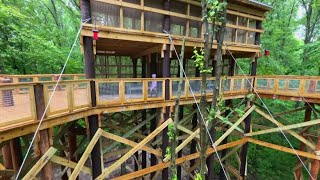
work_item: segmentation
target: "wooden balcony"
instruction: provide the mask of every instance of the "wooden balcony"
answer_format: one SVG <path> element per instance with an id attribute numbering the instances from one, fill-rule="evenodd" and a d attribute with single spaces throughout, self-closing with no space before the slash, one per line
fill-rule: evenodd
<path id="1" fill-rule="evenodd" d="M 99 114 L 115 112 L 138 110 L 152 108 L 160 108 L 168 106 L 174 106 L 177 90 L 178 82 L 177 78 L 164 79 L 162 78 L 153 79 L 143 78 L 145 79 L 138 78 L 134 79 L 110 79 L 88 80 L 69 80 L 60 82 L 53 96 L 42 128 L 46 128 L 51 127 L 68 122 L 94 114 Z M 233 99 L 242 98 L 252 91 L 249 81 L 254 83 L 256 92 L 262 97 L 269 98 L 311 102 L 320 103 L 320 77 L 309 77 L 291 76 L 287 77 L 279 76 L 265 76 L 249 77 L 237 76 L 235 77 L 229 77 L 221 80 L 221 88 L 223 91 L 225 99 Z M 21 135 L 31 133 L 34 129 L 38 122 L 35 116 L 35 97 L 34 86 L 42 84 L 45 102 L 47 105 L 56 82 L 28 82 L 22 83 L 0 84 L 0 90 L 1 94 L 0 99 L 0 139 L 2 141 L 18 134 L 7 134 L 14 129 Z M 184 88 L 181 99 L 181 104 L 194 104 L 193 93 L 199 103 L 200 97 L 201 78 L 190 78 L 188 82 L 184 82 Z M 91 108 L 90 87 L 90 81 L 95 83 L 97 107 Z M 211 101 L 215 78 L 208 78 L 207 100 Z M 165 100 L 164 91 L 169 87 L 170 96 L 170 100 Z M 170 80 L 170 86 L 165 88 L 164 81 Z"/>
<path id="2" fill-rule="evenodd" d="M 182 43 L 182 37 L 186 36 L 186 54 L 192 54 L 193 47 L 203 47 L 203 34 L 201 8 L 200 2 L 196 1 L 182 0 L 175 0 L 171 1 L 171 9 L 168 11 L 163 9 L 162 1 L 146 0 L 95 0 L 91 2 L 91 8 L 92 24 L 85 24 L 81 34 L 83 36 L 93 36 L 92 29 L 98 29 L 100 39 L 94 43 L 95 54 L 104 53 L 115 55 L 119 55 L 137 57 L 155 52 L 160 53 L 164 50 L 163 44 L 170 44 L 168 37 L 163 31 L 163 20 L 164 16 L 171 16 L 171 32 L 175 46 L 180 47 Z M 234 0 L 229 3 L 227 13 L 227 27 L 225 37 L 225 41 L 231 51 L 237 56 L 248 57 L 257 56 L 260 51 L 259 46 L 255 44 L 255 35 L 263 32 L 262 28 L 257 26 L 257 22 L 262 22 L 265 18 L 264 14 L 269 10 L 268 6 L 263 8 L 247 4 L 242 1 Z M 216 40 L 213 45 L 213 49 L 216 49 Z"/>

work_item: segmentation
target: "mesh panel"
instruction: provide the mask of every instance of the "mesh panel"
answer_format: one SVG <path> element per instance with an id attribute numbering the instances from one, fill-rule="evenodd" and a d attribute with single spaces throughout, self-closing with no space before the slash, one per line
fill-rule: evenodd
<path id="1" fill-rule="evenodd" d="M 53 112 L 67 110 L 68 108 L 68 94 L 67 85 L 58 85 L 55 92 L 54 93 L 49 106 L 50 110 L 50 113 L 55 113 Z M 53 93 L 54 85 L 48 85 L 46 89 L 48 93 L 48 95 L 47 99 L 49 99 Z"/>
<path id="2" fill-rule="evenodd" d="M 0 124 L 5 123 L 16 120 L 25 119 L 27 118 L 31 120 L 33 116 L 32 113 L 31 102 L 31 98 L 32 88 L 29 86 L 23 87 L 24 91 L 21 91 L 20 88 L 0 88 Z M 32 101 L 34 100 L 33 98 Z"/>
<path id="3" fill-rule="evenodd" d="M 169 2 L 171 3 L 170 6 L 170 11 L 182 14 L 186 14 L 187 10 L 187 4 L 182 2 L 174 1 Z"/>
<path id="4" fill-rule="evenodd" d="M 125 8 L 123 9 L 124 13 L 124 23 L 123 27 L 127 29 L 141 30 L 141 12 L 140 10 L 136 10 L 131 8 Z"/>
<path id="5" fill-rule="evenodd" d="M 192 92 L 196 95 L 200 95 L 201 91 L 201 80 L 192 80 L 188 81 L 190 82 L 189 93 L 190 91 L 189 96 L 191 95 L 192 96 L 191 90 L 190 89 L 192 89 Z"/>
<path id="6" fill-rule="evenodd" d="M 143 98 L 143 83 L 141 82 L 125 82 L 125 100 L 135 99 L 139 99 Z"/>
<path id="7" fill-rule="evenodd" d="M 103 103 L 103 102 L 118 101 L 120 100 L 119 89 L 119 82 L 106 82 L 104 83 L 99 83 L 98 88 L 99 86 L 99 101 Z"/>
<path id="8" fill-rule="evenodd" d="M 242 87 L 242 79 L 234 79 L 233 86 L 233 91 L 240 91 Z"/>
<path id="9" fill-rule="evenodd" d="M 189 32 L 189 36 L 191 37 L 200 38 L 201 36 L 201 22 L 197 21 L 193 21 L 191 20 L 189 24 L 190 24 Z"/>
<path id="10" fill-rule="evenodd" d="M 254 45 L 255 43 L 255 37 L 256 33 L 254 32 L 248 32 L 247 43 L 247 44 L 251 44 Z"/>
<path id="11" fill-rule="evenodd" d="M 193 16 L 198 17 L 202 17 L 202 11 L 201 7 L 193 5 L 190 5 L 190 15 Z"/>
<path id="12" fill-rule="evenodd" d="M 145 31 L 158 32 L 162 33 L 163 31 L 163 20 L 164 16 L 162 14 L 158 14 L 150 12 L 146 12 L 144 13 L 145 19 Z"/>
<path id="13" fill-rule="evenodd" d="M 227 26 L 225 34 L 225 41 L 228 42 L 234 42 L 235 40 L 235 29 L 229 28 Z"/>
<path id="14" fill-rule="evenodd" d="M 123 0 L 123 2 L 126 2 L 134 4 L 140 5 L 140 0 Z"/>
<path id="15" fill-rule="evenodd" d="M 230 24 L 236 25 L 237 21 L 237 16 L 229 14 L 227 14 L 227 23 Z"/>
<path id="16" fill-rule="evenodd" d="M 171 32 L 172 34 L 184 36 L 186 32 L 185 33 L 186 29 L 186 23 L 187 23 L 186 19 L 179 18 L 175 17 L 171 17 Z"/>
<path id="17" fill-rule="evenodd" d="M 244 30 L 237 30 L 237 43 L 245 43 L 246 39 L 246 31 Z"/>
<path id="18" fill-rule="evenodd" d="M 179 82 L 178 80 L 174 80 L 176 81 L 172 81 L 172 96 L 177 96 L 177 94 Z M 185 92 L 185 81 L 183 81 L 182 86 L 181 93 L 181 97 L 185 96 L 186 95 Z"/>
<path id="19" fill-rule="evenodd" d="M 161 81 L 151 81 L 153 82 L 148 82 L 148 98 L 161 98 L 163 94 L 163 82 Z"/>
<path id="20" fill-rule="evenodd" d="M 319 93 L 320 91 L 320 81 L 314 80 L 307 80 L 306 83 L 305 88 L 305 92 L 314 94 L 315 93 Z"/>
<path id="21" fill-rule="evenodd" d="M 163 1 L 155 0 L 144 0 L 144 6 L 146 6 L 159 9 L 163 9 Z"/>
<path id="22" fill-rule="evenodd" d="M 92 19 L 94 24 L 108 26 L 116 27 L 120 27 L 120 7 L 118 6 L 113 5 L 96 1 L 92 1 L 91 4 Z"/>
<path id="23" fill-rule="evenodd" d="M 89 84 L 87 83 L 81 83 L 77 84 L 73 84 L 73 90 L 74 102 L 74 106 L 75 108 L 85 106 L 89 106 L 89 96 L 90 96 L 88 88 L 89 88 Z"/>

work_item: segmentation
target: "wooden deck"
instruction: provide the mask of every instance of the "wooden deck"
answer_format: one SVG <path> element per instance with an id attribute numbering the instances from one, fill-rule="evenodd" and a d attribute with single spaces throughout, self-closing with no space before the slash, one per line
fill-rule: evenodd
<path id="1" fill-rule="evenodd" d="M 98 114 L 154 108 L 159 108 L 167 106 L 173 106 L 175 102 L 175 96 L 177 89 L 178 79 L 174 78 L 166 79 L 144 79 L 139 78 L 135 79 L 106 79 L 84 80 L 62 81 L 57 88 L 49 106 L 44 123 L 42 128 L 46 128 L 51 127 L 85 117 L 92 114 Z M 28 83 L 22 83 L 0 84 L 0 140 L 3 141 L 19 135 L 32 133 L 37 124 L 35 109 L 35 102 L 34 85 L 39 83 L 30 82 Z M 304 77 L 292 76 L 288 77 L 278 76 L 259 76 L 255 77 L 247 77 L 255 86 L 254 92 L 258 93 L 261 97 L 277 99 L 300 101 L 307 101 L 315 103 L 320 103 L 320 77 Z M 253 91 L 246 77 L 236 77 L 224 78 L 221 83 L 225 99 L 233 99 L 242 98 Z M 199 102 L 200 94 L 201 78 L 191 78 L 188 83 L 184 83 L 184 90 L 182 95 L 181 104 L 193 104 L 194 102 L 192 91 Z M 47 105 L 53 90 L 55 82 L 40 82 L 43 85 L 45 102 Z M 96 90 L 97 107 L 91 108 L 90 87 L 90 81 L 94 81 Z M 209 78 L 207 92 L 209 102 L 212 94 L 214 78 Z M 165 88 L 169 88 L 170 96 L 170 100 L 165 100 Z M 165 87 L 165 80 L 170 81 L 170 87 Z M 157 86 L 152 89 L 152 84 Z"/>

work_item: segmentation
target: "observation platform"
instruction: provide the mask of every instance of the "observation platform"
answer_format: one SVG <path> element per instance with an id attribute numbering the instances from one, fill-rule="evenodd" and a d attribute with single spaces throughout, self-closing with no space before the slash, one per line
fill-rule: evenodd
<path id="1" fill-rule="evenodd" d="M 62 79 L 67 79 L 60 82 L 53 96 L 41 128 L 44 129 L 69 122 L 95 114 L 99 114 L 155 108 L 159 108 L 169 106 L 174 106 L 175 102 L 179 78 L 160 78 L 108 79 L 80 80 L 84 77 L 81 75 L 64 75 Z M 1 75 L 0 78 L 4 78 L 11 79 L 12 83 L 0 84 L 0 142 L 34 132 L 38 124 L 36 113 L 36 99 L 35 86 L 42 86 L 45 105 L 47 105 L 54 88 L 57 75 L 39 75 L 19 76 Z M 314 103 L 320 103 L 320 77 L 302 76 L 257 76 L 253 77 L 249 76 L 234 76 L 221 79 L 221 88 L 224 94 L 222 98 L 229 99 L 234 99 L 243 98 L 249 93 L 257 93 L 263 98 L 280 99 L 284 100 L 303 101 Z M 189 78 L 189 83 L 184 80 L 183 85 L 184 86 L 181 101 L 181 105 L 194 103 L 193 92 L 198 102 L 200 101 L 201 78 Z M 208 78 L 207 98 L 210 103 L 211 100 L 215 78 Z M 96 90 L 96 107 L 91 107 L 92 101 L 90 93 L 93 83 Z M 165 91 L 168 89 L 170 93 L 170 100 L 165 100 Z M 170 81 L 170 87 L 165 87 L 165 80 Z M 253 81 L 254 91 L 250 86 Z"/>
<path id="2" fill-rule="evenodd" d="M 146 0 L 96 0 L 91 2 L 91 17 L 92 21 L 89 23 L 85 23 L 81 32 L 81 44 L 83 50 L 83 37 L 93 37 L 93 30 L 99 30 L 99 40 L 94 42 L 94 54 L 106 54 L 120 56 L 124 56 L 139 57 L 153 53 L 163 53 L 166 49 L 166 45 L 171 43 L 167 35 L 163 31 L 164 27 L 163 20 L 166 15 L 171 17 L 170 35 L 172 35 L 173 43 L 177 49 L 181 49 L 182 37 L 186 37 L 186 46 L 185 55 L 191 57 L 193 52 L 194 47 L 203 47 L 203 38 L 202 13 L 200 1 L 180 0 L 174 0 L 170 2 L 171 4 L 170 10 L 164 9 L 162 1 Z M 265 13 L 271 9 L 269 6 L 249 3 L 251 1 L 233 0 L 228 3 L 226 31 L 224 41 L 228 48 L 233 53 L 235 57 L 255 57 L 260 56 L 260 47 L 256 41 L 256 35 L 263 32 L 261 24 L 265 17 Z M 214 40 L 212 49 L 216 49 L 217 45 L 216 40 Z"/>

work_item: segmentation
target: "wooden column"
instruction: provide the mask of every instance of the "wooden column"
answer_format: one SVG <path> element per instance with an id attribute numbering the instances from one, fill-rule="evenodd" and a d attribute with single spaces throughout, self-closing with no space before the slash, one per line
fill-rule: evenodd
<path id="1" fill-rule="evenodd" d="M 158 75 L 157 76 L 158 78 L 159 74 L 157 72 L 158 66 L 157 68 L 157 64 L 158 54 L 157 53 L 153 53 L 152 55 L 151 53 L 151 68 L 150 66 L 151 71 L 151 75 L 154 74 Z M 150 132 L 152 132 L 156 129 L 157 125 L 157 117 L 156 117 L 151 120 L 150 128 Z M 153 154 L 151 154 L 151 156 L 150 165 L 153 166 L 157 164 L 157 159 L 155 155 Z M 154 108 L 149 111 L 151 112 L 150 114 L 152 115 L 158 112 L 156 108 Z M 154 171 L 152 174 L 151 172 L 151 177 L 152 179 L 155 174 Z M 152 147 L 155 148 L 156 148 L 156 145 Z"/>
<path id="2" fill-rule="evenodd" d="M 43 86 L 44 85 L 38 84 L 36 85 L 34 85 L 34 89 L 35 99 L 36 108 L 37 120 L 41 120 L 42 117 L 45 111 L 44 91 Z M 39 142 L 40 156 L 43 156 L 47 151 L 50 147 L 50 143 L 49 130 L 47 129 L 45 130 L 40 130 L 39 133 L 40 139 L 39 137 Z M 49 162 L 43 167 L 42 172 L 42 177 L 47 180 L 54 179 L 53 173 L 52 164 L 53 163 Z"/>
<path id="3" fill-rule="evenodd" d="M 166 49 L 164 53 L 163 64 L 163 70 L 162 68 L 164 78 L 168 78 L 171 77 L 170 68 L 170 44 L 166 44 Z M 163 130 L 162 137 L 162 149 L 163 157 L 165 156 L 166 152 L 166 148 L 169 147 L 169 139 L 167 134 L 168 130 L 168 128 L 166 128 Z M 170 16 L 166 15 L 165 15 L 163 20 L 164 30 L 168 32 L 170 32 L 171 27 Z M 169 176 L 169 173 L 168 168 L 164 168 L 162 172 L 162 180 L 168 180 Z M 163 115 L 163 117 L 165 121 L 170 118 L 170 107 L 165 107 L 164 117 Z M 166 10 L 170 11 L 170 0 L 164 0 L 164 10 Z M 170 95 L 169 88 L 165 88 L 165 100 L 169 100 L 170 99 Z M 165 82 L 165 87 L 169 87 L 170 83 L 169 82 L 171 81 L 167 80 Z"/>
<path id="4" fill-rule="evenodd" d="M 137 60 L 135 57 L 133 60 L 132 58 L 133 70 L 133 78 L 137 78 Z M 138 171 L 139 169 L 139 164 L 135 161 L 134 160 L 134 165 L 135 171 Z M 136 156 L 134 157 L 138 160 L 139 159 L 139 155 L 138 151 L 134 154 Z M 134 114 L 138 112 L 136 111 L 134 111 Z M 138 140 L 134 140 L 137 142 L 138 142 Z"/>
<path id="5" fill-rule="evenodd" d="M 14 172 L 17 173 L 19 170 L 23 160 L 22 150 L 21 147 L 20 138 L 18 137 L 16 138 L 15 138 L 11 140 L 10 139 L 10 144 L 12 159 Z"/>
<path id="6" fill-rule="evenodd" d="M 196 104 L 193 104 L 193 110 L 197 110 L 197 112 L 193 115 L 192 122 L 192 129 L 194 132 L 198 124 L 198 109 Z M 191 142 L 190 150 L 190 154 L 192 154 L 196 153 L 196 151 L 197 141 L 193 139 Z M 200 77 L 200 72 L 199 68 L 196 68 L 195 73 L 195 77 Z M 195 165 L 195 161 L 194 159 L 190 161 L 190 167 L 194 166 Z"/>
<path id="7" fill-rule="evenodd" d="M 142 59 L 142 78 L 146 78 L 146 72 L 147 74 L 146 70 L 147 60 L 147 56 L 143 56 Z M 147 155 L 146 151 L 142 151 L 142 169 L 146 168 L 147 166 Z M 145 121 L 146 119 L 146 109 L 142 109 L 144 110 L 141 110 L 141 117 L 142 121 Z M 141 129 L 142 133 L 145 135 L 146 135 L 148 134 L 143 132 L 147 130 L 147 126 L 145 124 Z"/>
<path id="8" fill-rule="evenodd" d="M 87 79 L 91 79 L 95 78 L 94 56 L 93 51 L 93 41 L 92 37 L 88 37 L 86 36 L 84 37 L 83 38 L 84 54 L 85 64 L 85 75 Z M 101 158 L 100 145 L 100 141 L 97 141 L 92 151 L 91 150 L 92 171 L 92 175 L 93 179 L 94 179 L 100 175 L 102 171 L 101 168 Z M 88 117 L 89 127 L 89 131 L 90 139 L 92 139 L 96 132 L 99 127 L 98 119 L 98 115 L 92 115 Z M 83 21 L 89 18 L 91 18 L 91 14 L 90 1 L 88 0 L 81 0 L 80 2 L 81 6 L 81 10 L 82 18 Z M 91 80 L 90 84 L 91 98 L 92 103 L 91 106 L 94 107 L 96 106 L 96 97 L 95 82 Z M 92 23 L 91 19 L 88 23 Z"/>
<path id="9" fill-rule="evenodd" d="M 6 169 L 13 169 L 13 165 L 11 153 L 10 142 L 8 141 L 7 143 L 3 145 L 2 150 L 3 162 Z"/>
<path id="10" fill-rule="evenodd" d="M 246 177 L 247 159 L 248 143 L 245 143 L 242 148 L 241 153 L 241 158 L 240 156 L 241 161 L 240 168 L 240 174 L 243 178 L 244 180 Z M 245 121 L 245 128 L 244 133 L 246 133 L 250 132 L 251 120 L 252 117 L 251 114 L 249 114 L 244 121 Z M 251 76 L 256 76 L 258 60 L 258 57 L 255 57 L 254 60 L 251 65 Z M 255 39 L 255 43 L 256 45 L 260 45 L 260 33 L 256 33 Z M 261 21 L 257 21 L 256 26 L 257 29 L 261 29 Z M 253 83 L 252 84 L 253 86 Z"/>

